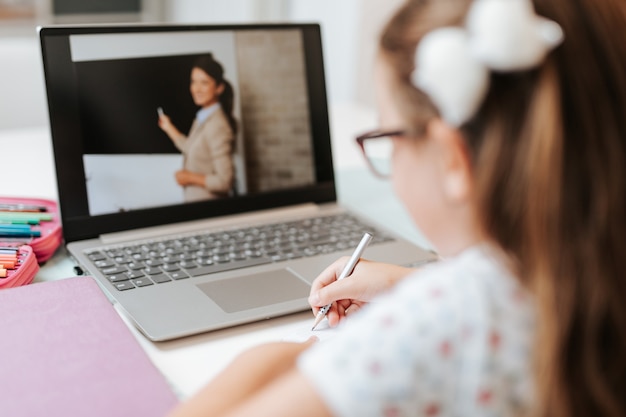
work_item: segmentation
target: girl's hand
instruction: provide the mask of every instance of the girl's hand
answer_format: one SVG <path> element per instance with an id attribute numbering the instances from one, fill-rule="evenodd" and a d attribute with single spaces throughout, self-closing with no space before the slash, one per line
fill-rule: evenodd
<path id="1" fill-rule="evenodd" d="M 312 285 L 308 302 L 316 315 L 320 308 L 328 304 L 334 303 L 327 314 L 328 322 L 331 327 L 335 326 L 346 316 L 359 309 L 377 295 L 389 289 L 413 270 L 395 265 L 375 262 L 362 259 L 358 262 L 352 274 L 341 281 L 336 281 L 350 257 L 343 257 L 332 264 L 317 277 Z"/>

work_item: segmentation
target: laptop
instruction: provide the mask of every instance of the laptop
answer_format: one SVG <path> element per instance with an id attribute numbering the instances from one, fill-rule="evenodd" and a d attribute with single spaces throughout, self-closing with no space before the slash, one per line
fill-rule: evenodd
<path id="1" fill-rule="evenodd" d="M 178 400 L 165 379 L 154 366 L 124 322 L 91 277 L 77 277 L 61 280 L 34 284 L 0 291 L 0 383 L 3 388 L 0 415 L 16 417 L 32 417 L 45 415 L 71 417 L 149 416 L 161 417 L 176 406 Z"/>
<path id="2" fill-rule="evenodd" d="M 266 24 L 258 25 L 183 26 L 149 25 L 41 27 L 40 34 L 63 233 L 68 251 L 147 337 L 157 342 L 306 310 L 310 286 L 315 277 L 338 257 L 351 254 L 366 230 L 375 236 L 364 257 L 407 266 L 435 259 L 432 254 L 337 205 L 332 159 L 320 27 L 315 24 Z M 227 158 L 221 160 L 231 174 L 229 186 L 217 192 L 207 191 L 217 170 L 199 174 L 202 181 L 192 184 L 179 178 L 181 170 L 197 174 L 213 162 L 194 162 L 211 144 L 185 148 L 196 136 L 202 111 L 214 105 L 203 105 L 194 94 L 194 77 L 206 75 L 206 71 L 196 71 L 199 60 L 218 62 L 223 72 L 214 76 L 228 82 L 233 93 L 231 103 L 219 105 L 231 125 Z M 180 135 L 169 135 L 163 127 L 164 114 Z"/>

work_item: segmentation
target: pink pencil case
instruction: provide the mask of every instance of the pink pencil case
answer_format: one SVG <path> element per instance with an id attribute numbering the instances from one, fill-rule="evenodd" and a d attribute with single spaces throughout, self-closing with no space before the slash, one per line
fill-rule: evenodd
<path id="1" fill-rule="evenodd" d="M 35 254 L 32 248 L 27 245 L 18 246 L 17 258 L 17 262 L 12 269 L 6 269 L 6 277 L 0 279 L 0 290 L 25 285 L 30 284 L 39 270 L 38 262 Z M 0 264 L 2 264 L 2 260 L 0 260 Z"/>
<path id="2" fill-rule="evenodd" d="M 50 220 L 41 221 L 38 225 L 32 225 L 31 229 L 40 233 L 40 237 L 16 238 L 7 239 L 0 236 L 0 246 L 8 246 L 2 242 L 8 243 L 11 242 L 15 245 L 22 244 L 26 244 L 31 247 L 37 259 L 40 264 L 51 258 L 62 242 L 62 232 L 60 219 L 56 202 L 46 199 L 28 198 L 16 197 L 18 198 L 6 197 L 0 197 L 0 219 L 3 213 L 8 213 L 2 209 L 2 205 L 12 205 L 19 204 L 45 207 L 46 211 L 39 214 L 46 214 L 51 216 Z"/>

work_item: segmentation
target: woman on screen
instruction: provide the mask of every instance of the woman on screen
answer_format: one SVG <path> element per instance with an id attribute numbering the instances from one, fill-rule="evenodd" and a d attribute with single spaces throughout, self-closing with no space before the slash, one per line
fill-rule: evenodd
<path id="1" fill-rule="evenodd" d="M 184 197 L 186 202 L 216 198 L 229 195 L 234 184 L 234 170 L 232 156 L 237 126 L 237 122 L 232 114 L 234 95 L 231 84 L 223 78 L 223 67 L 210 53 L 199 58 L 192 67 L 190 81 L 190 91 L 194 103 L 200 106 L 188 135 L 183 134 L 159 108 L 158 124 L 184 156 L 184 167 L 175 174 L 177 183 L 184 187 Z"/>

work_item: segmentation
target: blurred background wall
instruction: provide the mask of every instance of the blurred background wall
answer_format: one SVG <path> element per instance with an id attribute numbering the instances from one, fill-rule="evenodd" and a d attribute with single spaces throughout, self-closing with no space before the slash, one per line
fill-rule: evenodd
<path id="1" fill-rule="evenodd" d="M 418 231 L 406 227 L 411 223 L 405 211 L 398 204 L 391 213 L 388 206 L 395 200 L 389 182 L 379 181 L 367 175 L 364 159 L 354 140 L 355 135 L 376 127 L 378 122 L 374 104 L 372 65 L 379 32 L 390 15 L 404 0 L 0 0 L 0 140 L 0 154 L 19 142 L 17 149 L 37 149 L 29 155 L 29 161 L 42 172 L 54 172 L 51 144 L 44 142 L 49 138 L 48 115 L 40 51 L 36 30 L 37 25 L 101 23 L 199 23 L 316 22 L 321 24 L 323 41 L 333 160 L 338 179 L 338 193 L 340 201 L 349 202 L 349 206 L 357 210 L 365 206 L 377 221 L 386 223 L 409 239 L 430 246 Z M 55 183 L 53 176 L 41 178 L 34 195 L 54 197 Z M 24 195 L 19 181 L 4 181 L 8 195 Z M 20 160 L 14 164 L 10 161 L 4 161 L 6 172 L 19 175 L 22 168 Z M 381 195 L 375 202 L 370 195 Z"/>
<path id="2" fill-rule="evenodd" d="M 364 124 L 372 124 L 373 100 L 371 66 L 378 34 L 383 24 L 402 0 L 0 0 L 0 128 L 17 128 L 47 125 L 47 112 L 39 46 L 36 31 L 36 26 L 50 24 L 143 22 L 148 23 L 205 23 L 306 22 L 319 22 L 322 28 L 326 77 L 331 117 L 339 117 L 364 118 Z"/>

